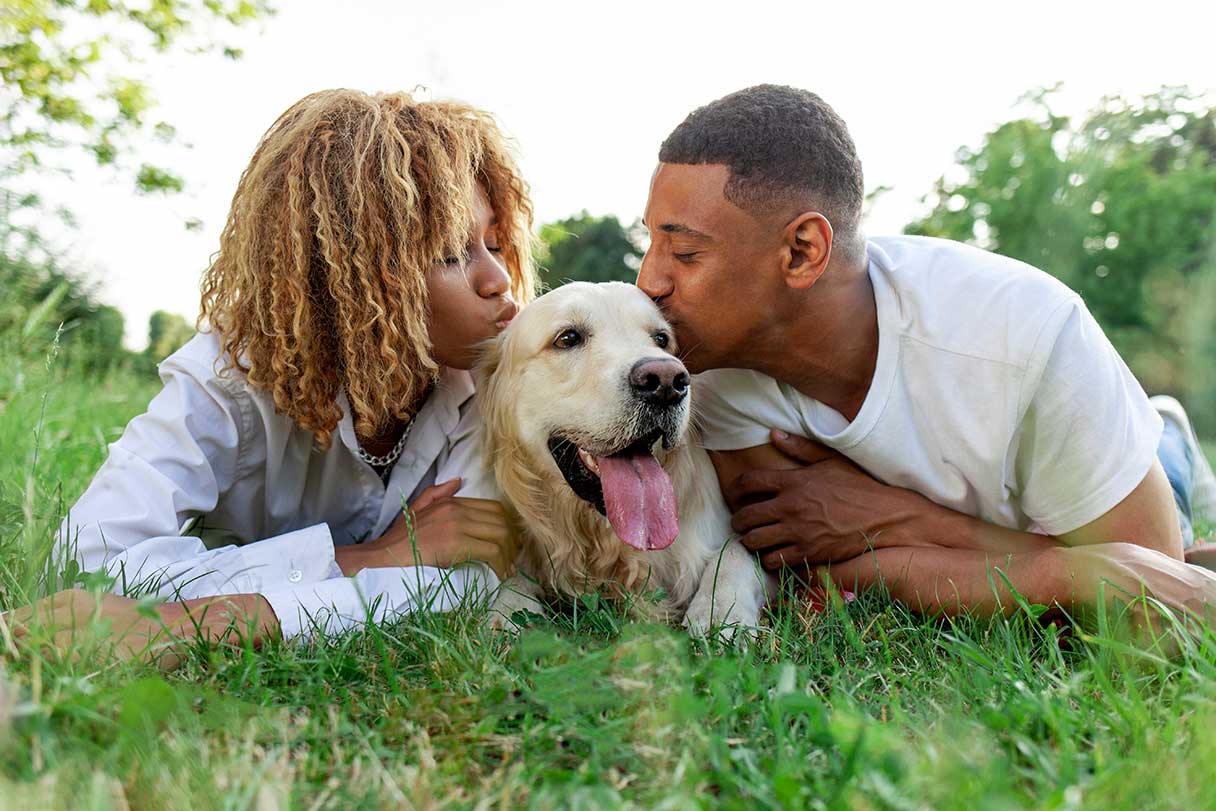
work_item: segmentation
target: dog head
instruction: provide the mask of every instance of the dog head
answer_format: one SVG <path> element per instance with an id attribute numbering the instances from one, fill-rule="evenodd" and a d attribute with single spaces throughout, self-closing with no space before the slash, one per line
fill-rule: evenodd
<path id="1" fill-rule="evenodd" d="M 478 370 L 480 398 L 500 483 L 505 465 L 523 465 L 549 488 L 564 487 L 607 517 L 619 539 L 640 550 L 660 549 L 670 545 L 678 533 L 677 506 L 672 482 L 661 464 L 669 451 L 683 443 L 690 421 L 689 374 L 676 356 L 675 338 L 657 307 L 635 285 L 572 283 L 540 297 L 523 310 L 489 348 Z"/>

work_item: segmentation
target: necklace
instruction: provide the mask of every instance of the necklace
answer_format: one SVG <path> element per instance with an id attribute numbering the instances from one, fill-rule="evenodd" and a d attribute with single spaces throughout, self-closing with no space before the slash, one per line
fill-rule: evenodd
<path id="1" fill-rule="evenodd" d="M 375 456 L 366 452 L 361 445 L 357 443 L 357 453 L 360 459 L 374 468 L 389 468 L 398 460 L 404 449 L 416 417 L 416 415 L 409 420 L 400 438 L 392 450 L 381 456 Z"/>

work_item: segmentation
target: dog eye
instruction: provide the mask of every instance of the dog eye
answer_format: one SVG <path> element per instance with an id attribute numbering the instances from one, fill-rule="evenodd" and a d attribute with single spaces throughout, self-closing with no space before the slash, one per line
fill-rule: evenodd
<path id="1" fill-rule="evenodd" d="M 572 328 L 562 331 L 556 338 L 552 344 L 559 349 L 569 349 L 579 345 L 583 340 L 583 335 L 577 330 Z"/>
<path id="2" fill-rule="evenodd" d="M 659 348 L 665 349 L 668 347 L 670 340 L 669 336 L 664 332 L 658 332 L 653 337 L 656 344 Z"/>

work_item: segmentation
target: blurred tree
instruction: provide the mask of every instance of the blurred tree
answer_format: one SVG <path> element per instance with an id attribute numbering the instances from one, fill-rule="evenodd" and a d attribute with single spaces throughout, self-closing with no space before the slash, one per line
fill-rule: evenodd
<path id="1" fill-rule="evenodd" d="M 81 276 L 65 270 L 66 264 L 53 250 L 35 227 L 18 224 L 16 213 L 31 204 L 29 200 L 0 188 L 0 341 L 6 351 L 42 356 L 52 337 L 58 335 L 64 360 L 89 370 L 104 369 L 127 358 L 122 346 L 123 317 L 117 309 L 98 303 L 94 287 L 83 280 Z"/>
<path id="2" fill-rule="evenodd" d="M 142 54 L 167 52 L 175 47 L 193 53 L 217 51 L 238 59 L 240 51 L 215 40 L 218 26 L 229 29 L 272 13 L 267 0 L 154 0 L 136 3 L 120 0 L 0 0 L 0 76 L 3 80 L 0 110 L 0 149 L 6 174 L 17 174 L 45 164 L 48 155 L 84 149 L 100 166 L 118 163 L 134 134 L 148 133 L 164 141 L 175 137 L 172 125 L 150 120 L 154 102 L 147 81 L 131 75 Z M 141 191 L 179 191 L 181 179 L 164 167 L 143 164 L 129 169 Z"/>
<path id="3" fill-rule="evenodd" d="M 541 227 L 540 238 L 544 246 L 538 259 L 541 270 L 541 278 L 546 288 L 556 287 L 569 281 L 586 281 L 591 282 L 622 281 L 631 282 L 635 280 L 643 253 L 629 232 L 623 227 L 615 216 L 593 217 L 585 210 L 576 215 Z"/>
<path id="4" fill-rule="evenodd" d="M 195 333 L 193 327 L 180 315 L 158 310 L 149 317 L 148 336 L 148 344 L 144 354 L 147 360 L 154 365 L 170 355 L 191 339 Z"/>
<path id="5" fill-rule="evenodd" d="M 978 148 L 958 151 L 958 173 L 939 179 L 928 199 L 929 213 L 905 228 L 906 232 L 962 240 L 1028 262 L 1060 278 L 1078 292 L 1148 391 L 1176 393 L 1187 405 L 1203 433 L 1216 434 L 1216 275 L 1216 112 L 1210 104 L 1180 88 L 1167 88 L 1136 101 L 1107 97 L 1077 125 L 1050 110 L 1050 89 L 1028 95 L 1032 114 L 1004 124 L 987 134 Z"/>
<path id="6" fill-rule="evenodd" d="M 43 357 L 52 338 L 58 336 L 65 360 L 88 369 L 102 369 L 130 357 L 121 347 L 122 317 L 118 310 L 98 303 L 95 288 L 67 266 L 35 224 L 49 214 L 36 194 L 14 191 L 28 173 L 46 170 L 68 173 L 72 156 L 84 154 L 97 163 L 130 175 L 140 192 L 181 192 L 183 180 L 168 168 L 127 160 L 147 138 L 173 143 L 176 133 L 170 124 L 152 119 L 154 102 L 147 82 L 136 74 L 143 57 L 175 50 L 191 53 L 218 52 L 235 59 L 242 54 L 217 39 L 237 27 L 272 13 L 266 0 L 0 0 L 0 195 L 0 342 L 6 350 Z M 74 225 L 69 211 L 55 211 L 68 226 Z"/>

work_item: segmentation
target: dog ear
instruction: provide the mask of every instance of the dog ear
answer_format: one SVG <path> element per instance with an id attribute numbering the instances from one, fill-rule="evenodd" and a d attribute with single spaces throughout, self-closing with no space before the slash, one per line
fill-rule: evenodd
<path id="1" fill-rule="evenodd" d="M 473 369 L 473 376 L 479 392 L 493 384 L 493 379 L 501 364 L 503 352 L 504 337 L 502 333 L 485 341 L 478 347 L 478 360 Z"/>
<path id="2" fill-rule="evenodd" d="M 505 339 L 503 333 L 484 342 L 479 349 L 479 358 L 473 370 L 475 385 L 484 421 L 489 426 L 499 429 L 502 418 L 501 409 L 497 407 L 501 401 L 501 391 L 505 383 L 501 372 L 506 354 Z M 495 437 L 501 434 L 500 430 L 491 430 Z"/>

